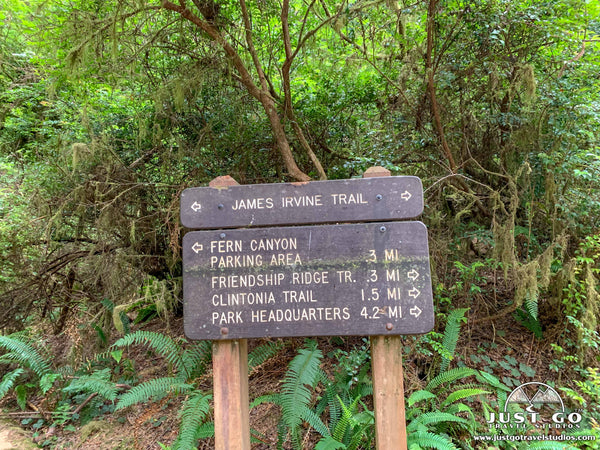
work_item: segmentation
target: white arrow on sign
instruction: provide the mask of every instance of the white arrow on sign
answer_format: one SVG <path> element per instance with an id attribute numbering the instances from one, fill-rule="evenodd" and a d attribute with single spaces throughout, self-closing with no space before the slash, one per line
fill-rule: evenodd
<path id="1" fill-rule="evenodd" d="M 196 202 L 195 202 L 191 205 L 191 209 L 195 210 L 193 211 L 195 212 L 199 211 L 201 208 L 201 204 L 200 204 Z"/>
<path id="2" fill-rule="evenodd" d="M 413 269 L 407 273 L 408 278 L 414 281 L 418 278 L 420 274 L 414 269 Z"/>
<path id="3" fill-rule="evenodd" d="M 412 315 L 416 318 L 418 318 L 422 312 L 422 310 L 416 306 L 415 306 L 411 308 L 409 312 L 410 312 L 411 316 Z"/>
<path id="4" fill-rule="evenodd" d="M 408 201 L 412 196 L 409 191 L 405 191 L 405 192 L 401 194 L 401 198 L 406 201 Z"/>
<path id="5" fill-rule="evenodd" d="M 409 296 L 415 298 L 415 299 L 420 295 L 420 291 L 416 288 L 412 288 L 408 293 Z"/>
<path id="6" fill-rule="evenodd" d="M 197 242 L 192 246 L 192 250 L 197 254 L 201 251 L 203 250 L 203 245 Z"/>

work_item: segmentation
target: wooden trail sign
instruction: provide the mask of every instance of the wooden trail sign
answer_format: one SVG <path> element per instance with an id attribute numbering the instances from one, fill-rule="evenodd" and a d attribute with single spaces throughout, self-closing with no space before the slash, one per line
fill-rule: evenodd
<path id="1" fill-rule="evenodd" d="M 213 339 L 215 450 L 250 450 L 247 341 L 240 337 L 371 334 L 376 446 L 378 450 L 407 449 L 403 380 L 401 334 L 424 333 L 432 329 L 434 317 L 426 229 L 421 222 L 383 222 L 348 225 L 332 225 L 195 232 L 186 233 L 183 242 L 184 283 L 184 323 L 186 335 L 193 339 Z M 340 222 L 373 222 L 415 218 L 423 211 L 422 181 L 415 177 L 389 177 L 389 170 L 373 166 L 364 173 L 365 180 L 350 180 L 241 186 L 229 176 L 215 178 L 207 188 L 188 188 L 181 196 L 181 220 L 185 227 L 203 229 Z"/>
<path id="2" fill-rule="evenodd" d="M 188 228 L 201 229 L 234 228 L 272 225 L 380 221 L 415 218 L 423 212 L 423 190 L 421 180 L 413 176 L 388 177 L 342 180 L 331 180 L 302 183 L 286 183 L 189 188 L 182 192 L 180 210 L 182 224 Z"/>
<path id="3" fill-rule="evenodd" d="M 183 243 L 184 273 L 184 323 L 186 336 L 192 339 L 236 339 L 240 338 L 345 335 L 421 334 L 432 330 L 434 321 L 427 230 L 421 222 L 372 223 L 191 232 L 186 234 Z"/>

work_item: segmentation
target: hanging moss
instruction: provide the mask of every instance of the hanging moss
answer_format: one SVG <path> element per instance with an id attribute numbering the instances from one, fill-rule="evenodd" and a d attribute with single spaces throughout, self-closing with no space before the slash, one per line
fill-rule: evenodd
<path id="1" fill-rule="evenodd" d="M 586 290 L 585 301 L 585 311 L 582 318 L 582 322 L 585 327 L 590 330 L 596 330 L 598 325 L 598 316 L 600 312 L 599 304 L 600 298 L 597 288 L 597 281 L 593 271 L 592 266 L 588 263 L 585 268 L 585 286 Z"/>

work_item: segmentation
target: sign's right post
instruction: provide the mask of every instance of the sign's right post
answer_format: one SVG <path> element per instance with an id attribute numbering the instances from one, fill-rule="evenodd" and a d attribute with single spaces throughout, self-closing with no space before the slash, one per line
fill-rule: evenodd
<path id="1" fill-rule="evenodd" d="M 370 336 L 372 363 L 372 373 L 373 377 L 376 444 L 377 450 L 407 450 L 406 414 L 405 410 L 402 359 L 402 343 L 400 335 L 391 335 L 389 336 Z M 390 171 L 382 167 L 371 167 L 364 172 L 363 178 L 387 176 L 391 175 Z"/>

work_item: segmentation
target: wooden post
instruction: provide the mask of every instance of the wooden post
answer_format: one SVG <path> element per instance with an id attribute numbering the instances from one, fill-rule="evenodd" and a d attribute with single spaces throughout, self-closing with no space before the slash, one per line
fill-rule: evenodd
<path id="1" fill-rule="evenodd" d="M 376 439 L 376 450 L 407 450 L 406 417 L 404 399 L 402 356 L 402 345 L 401 336 L 397 335 L 389 336 L 370 336 L 371 347 L 374 399 Z M 386 176 L 390 176 L 392 172 L 382 167 L 371 167 L 364 172 L 363 178 Z"/>
<path id="2" fill-rule="evenodd" d="M 249 405 L 247 339 L 235 340 L 213 341 L 213 370 L 215 429 L 215 450 L 250 450 Z"/>
<path id="3" fill-rule="evenodd" d="M 234 340 L 213 341 L 213 367 L 215 442 L 215 450 L 250 450 L 249 403 L 247 339 Z M 231 186 L 239 184 L 229 175 L 216 178 L 209 183 L 210 187 L 218 188 Z"/>

